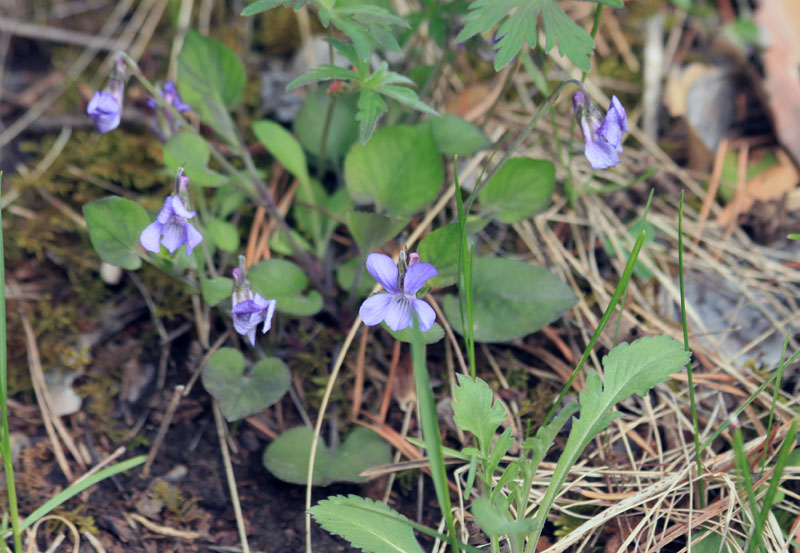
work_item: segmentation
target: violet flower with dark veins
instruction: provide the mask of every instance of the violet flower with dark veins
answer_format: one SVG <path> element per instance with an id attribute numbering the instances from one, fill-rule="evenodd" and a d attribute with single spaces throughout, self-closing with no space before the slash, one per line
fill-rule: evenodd
<path id="1" fill-rule="evenodd" d="M 585 154 L 593 169 L 604 169 L 616 166 L 620 163 L 619 155 L 622 151 L 622 141 L 623 133 L 629 131 L 627 120 L 626 111 L 617 97 L 612 95 L 611 105 L 604 118 L 596 104 L 591 101 L 585 91 L 580 90 L 575 92 L 572 99 L 575 116 L 580 123 L 585 142 Z"/>
<path id="2" fill-rule="evenodd" d="M 187 187 L 189 180 L 179 168 L 176 180 L 176 193 L 167 197 L 156 220 L 145 228 L 140 235 L 140 243 L 147 250 L 153 253 L 160 253 L 161 244 L 168 249 L 170 254 L 174 254 L 182 245 L 186 244 L 186 255 L 190 255 L 195 247 L 202 242 L 203 236 L 188 220 L 195 216 L 197 212 L 187 209 L 188 197 Z"/>
<path id="3" fill-rule="evenodd" d="M 359 314 L 366 325 L 372 326 L 384 321 L 391 330 L 396 332 L 412 326 L 412 310 L 417 314 L 420 330 L 424 332 L 432 328 L 436 317 L 435 312 L 427 302 L 416 298 L 416 295 L 429 279 L 438 275 L 438 271 L 429 263 L 418 262 L 418 257 L 411 253 L 409 266 L 401 277 L 397 266 L 389 256 L 377 253 L 368 255 L 366 266 L 369 273 L 386 291 L 386 293 L 378 293 L 366 299 L 361 306 Z"/>
<path id="4" fill-rule="evenodd" d="M 262 325 L 262 334 L 270 330 L 277 300 L 268 300 L 259 294 L 251 291 L 249 283 L 246 278 L 244 256 L 240 256 L 240 267 L 233 269 L 234 287 L 231 312 L 233 316 L 234 327 L 237 333 L 248 338 L 251 345 L 255 346 L 255 337 L 258 326 Z"/>

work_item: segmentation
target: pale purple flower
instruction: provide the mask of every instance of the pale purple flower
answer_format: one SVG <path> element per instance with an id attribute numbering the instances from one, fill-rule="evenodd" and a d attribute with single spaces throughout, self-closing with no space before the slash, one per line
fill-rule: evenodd
<path id="1" fill-rule="evenodd" d="M 369 273 L 386 291 L 386 293 L 378 293 L 366 299 L 361 306 L 359 314 L 366 325 L 372 326 L 384 321 L 390 329 L 396 332 L 412 326 L 412 310 L 417 314 L 420 330 L 424 332 L 432 328 L 436 317 L 435 312 L 427 302 L 416 298 L 417 293 L 429 279 L 438 275 L 438 271 L 430 263 L 418 262 L 411 263 L 400 280 L 398 267 L 390 257 L 383 254 L 373 253 L 368 256 L 366 266 Z"/>
<path id="2" fill-rule="evenodd" d="M 122 58 L 118 57 L 115 63 L 107 85 L 104 90 L 95 92 L 87 106 L 87 113 L 93 121 L 99 133 L 103 134 L 117 128 L 120 124 L 125 88 L 125 64 Z"/>
<path id="3" fill-rule="evenodd" d="M 192 107 L 182 101 L 172 80 L 169 80 L 161 85 L 160 90 L 161 95 L 166 102 L 168 104 L 172 106 L 179 112 L 190 111 Z M 155 110 L 158 106 L 156 99 L 151 97 L 147 101 L 147 106 Z"/>
<path id="4" fill-rule="evenodd" d="M 196 212 L 187 210 L 179 195 L 170 195 L 165 199 L 164 204 L 156 220 L 143 230 L 140 236 L 140 243 L 145 249 L 154 253 L 159 253 L 162 243 L 169 251 L 171 255 L 185 243 L 187 255 L 191 255 L 192 251 L 203 239 L 200 233 L 188 220 L 195 216 Z"/>
<path id="5" fill-rule="evenodd" d="M 267 332 L 270 328 L 276 305 L 276 300 L 268 300 L 259 294 L 251 291 L 249 283 L 246 278 L 245 260 L 244 256 L 240 256 L 240 267 L 233 269 L 234 289 L 232 300 L 232 311 L 234 327 L 237 333 L 248 338 L 249 342 L 254 346 L 257 327 L 262 324 L 262 334 Z"/>
<path id="6" fill-rule="evenodd" d="M 232 309 L 234 327 L 237 333 L 248 338 L 251 345 L 255 345 L 255 338 L 257 327 L 263 323 L 262 329 L 262 333 L 266 333 L 271 327 L 271 323 L 276 305 L 276 300 L 267 300 L 259 294 L 255 293 L 252 298 L 235 304 Z"/>
<path id="7" fill-rule="evenodd" d="M 87 113 L 91 118 L 100 134 L 116 129 L 119 125 L 121 120 L 121 104 L 116 98 L 106 91 L 97 91 L 91 99 L 87 107 Z"/>
<path id="8" fill-rule="evenodd" d="M 584 91 L 580 90 L 575 92 L 572 99 L 575 116 L 580 123 L 585 142 L 585 155 L 594 169 L 604 169 L 619 165 L 619 154 L 622 150 L 622 141 L 623 133 L 629 131 L 627 120 L 626 111 L 617 97 L 612 95 L 611 106 L 603 119 L 599 109 L 588 97 Z"/>

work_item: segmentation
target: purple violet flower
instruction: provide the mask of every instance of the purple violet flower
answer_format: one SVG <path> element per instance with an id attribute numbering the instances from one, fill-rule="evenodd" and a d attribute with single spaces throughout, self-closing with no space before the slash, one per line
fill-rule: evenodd
<path id="1" fill-rule="evenodd" d="M 234 327 L 237 333 L 248 338 L 249 342 L 254 346 L 257 327 L 263 323 L 262 334 L 266 333 L 270 328 L 276 305 L 276 300 L 268 300 L 257 293 L 253 294 L 245 275 L 244 256 L 240 256 L 240 267 L 233 269 L 234 286 L 232 311 Z"/>
<path id="2" fill-rule="evenodd" d="M 187 187 L 190 180 L 183 173 L 183 169 L 179 168 L 177 175 L 174 194 L 167 197 L 156 220 L 145 228 L 140 235 L 140 243 L 145 249 L 154 253 L 159 253 L 162 243 L 173 255 L 182 245 L 186 244 L 186 255 L 190 255 L 195 247 L 202 242 L 203 236 L 188 220 L 196 215 L 196 211 L 191 211 L 186 207 L 189 201 Z"/>
<path id="3" fill-rule="evenodd" d="M 612 96 L 611 104 L 604 118 L 599 109 L 588 97 L 584 91 L 580 90 L 575 92 L 572 99 L 575 116 L 580 123 L 585 142 L 585 154 L 593 169 L 604 169 L 616 166 L 620 162 L 618 153 L 622 152 L 622 141 L 623 133 L 629 131 L 627 120 L 626 111 L 616 96 Z"/>
<path id="4" fill-rule="evenodd" d="M 121 118 L 121 104 L 116 98 L 106 91 L 97 91 L 91 99 L 87 107 L 87 113 L 91 118 L 100 134 L 111 131 L 119 126 Z"/>
<path id="5" fill-rule="evenodd" d="M 416 261 L 418 257 L 410 256 L 411 262 L 404 274 L 400 278 L 398 267 L 388 255 L 373 253 L 368 256 L 366 266 L 369 273 L 386 291 L 386 293 L 378 293 L 366 299 L 361 306 L 359 314 L 366 325 L 372 326 L 384 321 L 391 330 L 396 332 L 412 326 L 412 309 L 417 314 L 420 330 L 424 333 L 433 326 L 436 316 L 434 311 L 428 303 L 415 297 L 417 293 L 429 279 L 438 275 L 438 272 L 432 264 Z"/>
<path id="6" fill-rule="evenodd" d="M 182 101 L 179 95 L 174 82 L 172 80 L 168 80 L 160 86 L 160 92 L 163 98 L 167 103 L 175 108 L 178 112 L 191 111 L 191 106 Z M 155 110 L 158 106 L 156 99 L 151 97 L 146 102 L 147 106 Z"/>
<path id="7" fill-rule="evenodd" d="M 125 89 L 125 61 L 119 56 L 116 61 L 105 90 L 95 92 L 87 106 L 87 113 L 91 118 L 100 134 L 106 133 L 118 127 L 120 123 Z"/>

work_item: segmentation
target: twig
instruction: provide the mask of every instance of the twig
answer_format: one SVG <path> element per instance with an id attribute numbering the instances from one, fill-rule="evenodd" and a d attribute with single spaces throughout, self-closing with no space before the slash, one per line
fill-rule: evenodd
<path id="1" fill-rule="evenodd" d="M 167 432 L 184 391 L 184 385 L 177 385 L 174 389 L 173 394 L 156 436 L 151 447 L 146 461 L 143 468 L 141 475 L 144 478 L 148 477 L 153 462 L 166 436 Z"/>
<path id="2" fill-rule="evenodd" d="M 202 533 L 194 531 L 185 531 L 176 529 L 155 523 L 136 513 L 126 513 L 125 516 L 130 519 L 137 522 L 152 532 L 169 537 L 192 541 L 205 537 Z"/>
<path id="3" fill-rule="evenodd" d="M 224 465 L 238 530 L 243 553 L 250 553 L 250 549 L 248 544 L 245 526 L 238 494 L 235 478 L 226 439 L 227 437 L 227 431 L 217 399 L 213 399 L 213 411 L 221 449 Z"/>
<path id="4" fill-rule="evenodd" d="M 369 327 L 365 326 L 360 339 L 355 371 L 355 381 L 353 387 L 353 395 L 351 409 L 351 420 L 355 421 L 361 409 L 362 397 L 364 381 L 365 363 L 366 347 L 369 337 Z"/>

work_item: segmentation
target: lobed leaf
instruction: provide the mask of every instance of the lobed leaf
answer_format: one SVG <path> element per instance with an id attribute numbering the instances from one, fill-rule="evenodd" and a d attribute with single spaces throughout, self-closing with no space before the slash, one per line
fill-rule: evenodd
<path id="1" fill-rule="evenodd" d="M 354 495 L 347 496 L 334 496 L 320 502 L 309 510 L 316 521 L 327 531 L 347 539 L 351 544 L 367 553 L 424 553 L 414 535 L 412 528 L 403 516 L 381 502 L 359 497 Z"/>

